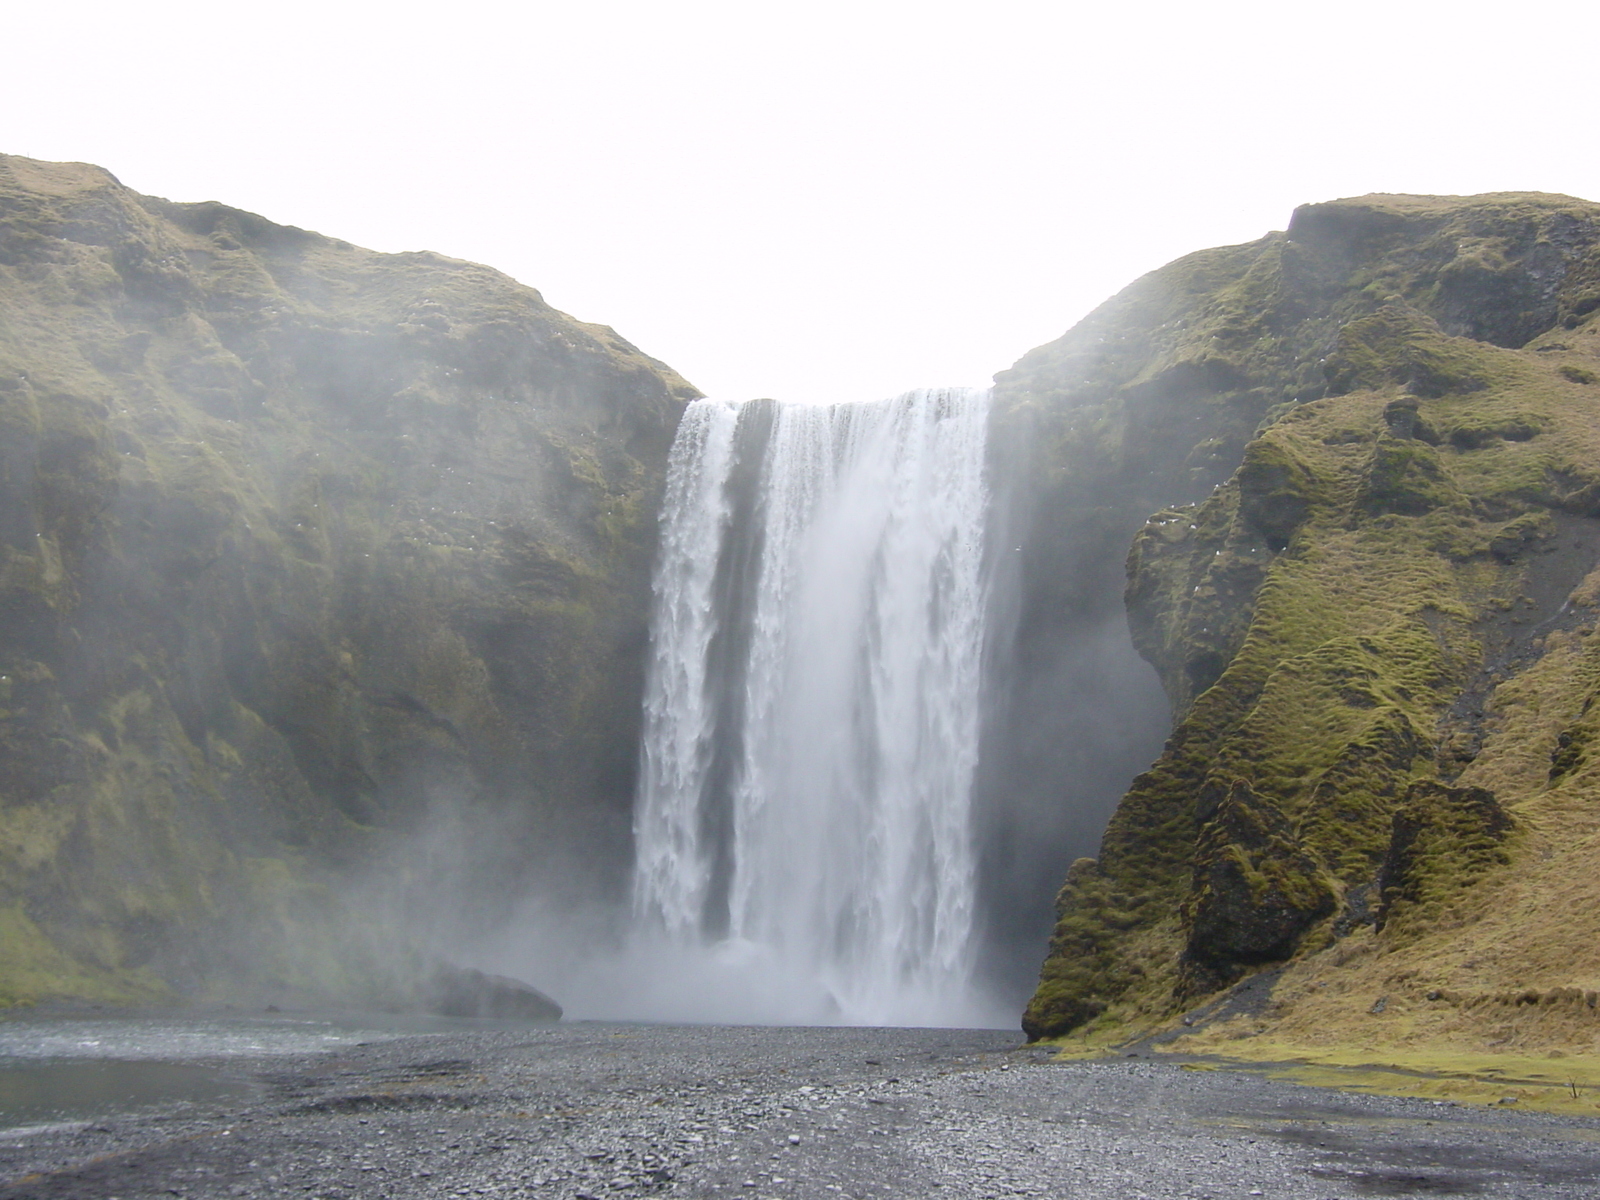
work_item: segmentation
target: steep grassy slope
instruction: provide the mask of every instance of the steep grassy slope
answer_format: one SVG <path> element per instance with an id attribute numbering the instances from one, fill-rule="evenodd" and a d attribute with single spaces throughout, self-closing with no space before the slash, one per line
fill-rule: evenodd
<path id="1" fill-rule="evenodd" d="M 1138 478 L 1145 497 L 1170 489 L 1133 540 L 1125 594 L 1135 643 L 1160 672 L 1177 720 L 1164 751 L 1121 801 L 1096 858 L 1075 864 L 1058 899 L 1058 926 L 1025 1025 L 1030 1034 L 1121 1039 L 1192 1013 L 1240 1012 L 1223 1033 L 1369 1041 L 1453 1038 L 1476 1048 L 1595 1042 L 1600 971 L 1600 780 L 1591 761 L 1600 522 L 1600 206 L 1561 197 L 1511 194 L 1469 198 L 1371 197 L 1299 209 L 1287 233 L 1187 258 L 1147 277 L 1002 379 L 1002 411 L 1039 441 L 1041 469 Z M 1283 972 L 1267 1004 L 1203 1008 L 1214 994 L 1259 971 Z M 1225 470 L 1227 478 L 1196 503 L 1191 490 Z"/>
<path id="2" fill-rule="evenodd" d="M 215 204 L 174 204 L 132 193 L 99 168 L 0 157 L 0 1004 L 51 996 L 134 997 L 253 981 L 311 988 L 387 987 L 353 948 L 339 882 L 358 877 L 427 908 L 399 916 L 423 931 L 450 904 L 490 920 L 495 906 L 536 885 L 567 895 L 606 883 L 625 858 L 655 502 L 676 417 L 694 389 L 603 327 L 581 324 L 548 307 L 536 292 L 486 268 L 425 253 L 381 255 Z M 565 863 L 603 864 L 597 878 L 557 879 Z"/>

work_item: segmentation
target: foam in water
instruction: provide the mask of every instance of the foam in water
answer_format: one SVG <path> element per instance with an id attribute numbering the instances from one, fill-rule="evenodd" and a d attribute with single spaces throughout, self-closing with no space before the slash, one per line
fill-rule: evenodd
<path id="1" fill-rule="evenodd" d="M 928 1024 L 979 1020 L 972 988 L 975 866 L 969 805 L 978 744 L 987 391 L 921 390 L 881 403 L 827 407 L 697 400 L 684 415 L 670 463 L 661 528 L 636 825 L 635 917 L 644 940 L 703 970 L 680 998 L 658 996 L 670 1016 Z"/>

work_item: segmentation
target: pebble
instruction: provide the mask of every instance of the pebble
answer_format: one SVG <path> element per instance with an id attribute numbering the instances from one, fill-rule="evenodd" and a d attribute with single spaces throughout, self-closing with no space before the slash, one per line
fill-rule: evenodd
<path id="1" fill-rule="evenodd" d="M 547 1197 L 558 1200 L 627 1196 L 699 1199 L 758 1191 L 761 1200 L 807 1200 L 825 1196 L 993 1200 L 1010 1195 L 1175 1200 L 1246 1195 L 1301 1200 L 1373 1194 L 1401 1178 L 1431 1194 L 1481 1194 L 1512 1198 L 1581 1195 L 1600 1171 L 1600 1122 L 1548 1117 L 1500 1106 L 1456 1106 L 1334 1093 L 1222 1071 L 1187 1072 L 1150 1057 L 1064 1064 L 1022 1054 L 1019 1036 L 995 1031 L 626 1027 L 574 1023 L 542 1028 L 419 1035 L 342 1049 L 335 1054 L 233 1062 L 259 1080 L 258 1100 L 243 1113 L 176 1107 L 123 1115 L 97 1124 L 54 1125 L 0 1139 L 0 1197 L 22 1196 L 3 1182 L 48 1172 L 56 1196 L 317 1197 Z M 1417 1182 L 1419 1162 L 1458 1164 Z M 783 1175 L 751 1169 L 757 1162 L 782 1166 Z"/>

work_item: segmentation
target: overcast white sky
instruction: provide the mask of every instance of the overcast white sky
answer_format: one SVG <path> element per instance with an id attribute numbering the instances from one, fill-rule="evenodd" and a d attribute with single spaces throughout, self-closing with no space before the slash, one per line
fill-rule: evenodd
<path id="1" fill-rule="evenodd" d="M 557 308 L 608 324 L 715 396 L 864 400 L 927 384 L 981 383 L 1142 273 L 1186 252 L 1282 229 L 1296 203 L 1375 191 L 1557 190 L 1600 200 L 1593 57 L 1600 40 L 1600 5 L 1587 0 L 1491 7 L 1430 0 L 1101 4 L 1058 2 L 612 0 L 229 4 L 88 2 L 7 6 L 0 28 L 0 152 L 102 164 L 135 189 L 180 200 L 214 199 L 381 250 L 430 249 L 490 264 L 540 289 Z"/>

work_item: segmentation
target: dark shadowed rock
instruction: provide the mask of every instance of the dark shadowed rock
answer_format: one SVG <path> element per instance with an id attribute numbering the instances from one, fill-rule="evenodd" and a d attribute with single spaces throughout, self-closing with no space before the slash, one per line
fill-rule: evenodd
<path id="1" fill-rule="evenodd" d="M 1193 883 L 1183 911 L 1189 930 L 1184 953 L 1186 971 L 1185 991 L 1201 995 L 1233 982 L 1246 967 L 1287 959 L 1300 938 L 1315 924 L 1333 912 L 1338 902 L 1315 859 L 1298 843 L 1291 824 L 1273 804 L 1255 793 L 1246 781 L 1237 780 L 1203 828 L 1197 841 Z"/>
<path id="2" fill-rule="evenodd" d="M 424 1004 L 429 1012 L 451 1017 L 554 1022 L 561 1020 L 563 1009 L 558 1003 L 530 985 L 508 977 L 483 973 L 474 969 L 443 966 L 436 971 L 425 994 Z"/>

